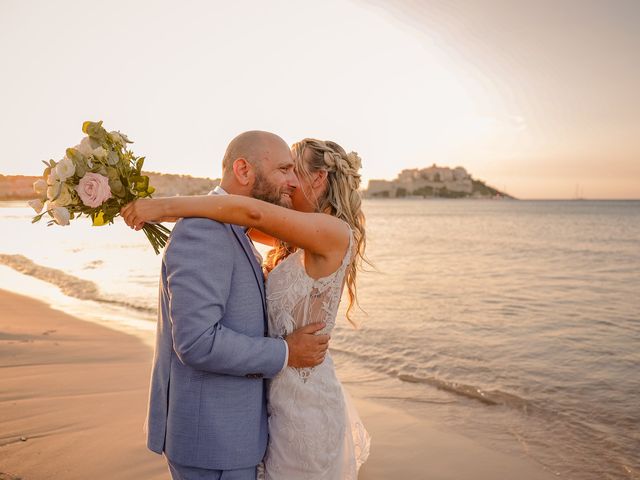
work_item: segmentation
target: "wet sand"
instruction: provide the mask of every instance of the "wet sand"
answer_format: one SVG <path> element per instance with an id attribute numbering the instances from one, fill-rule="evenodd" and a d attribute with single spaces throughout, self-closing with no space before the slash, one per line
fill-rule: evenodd
<path id="1" fill-rule="evenodd" d="M 93 323 L 77 319 L 33 299 L 0 290 L 0 480 L 19 478 L 26 480 L 59 478 L 67 480 L 82 479 L 152 480 L 169 478 L 164 459 L 146 449 L 143 428 L 152 351 L 138 339 Z M 371 455 L 359 474 L 361 480 L 405 479 L 498 480 L 516 478 L 523 480 L 543 480 L 553 477 L 529 459 L 505 455 L 483 447 L 461 435 L 449 432 L 423 418 L 415 417 L 394 406 L 362 398 L 357 389 L 349 389 L 362 419 L 372 437 Z"/>

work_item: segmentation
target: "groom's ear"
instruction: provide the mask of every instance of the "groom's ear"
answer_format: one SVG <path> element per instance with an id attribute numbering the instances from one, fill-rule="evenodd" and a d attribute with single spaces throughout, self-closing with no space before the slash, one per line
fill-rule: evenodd
<path id="1" fill-rule="evenodd" d="M 233 162 L 232 168 L 237 181 L 244 186 L 248 186 L 253 180 L 255 175 L 253 166 L 244 158 L 240 157 Z"/>

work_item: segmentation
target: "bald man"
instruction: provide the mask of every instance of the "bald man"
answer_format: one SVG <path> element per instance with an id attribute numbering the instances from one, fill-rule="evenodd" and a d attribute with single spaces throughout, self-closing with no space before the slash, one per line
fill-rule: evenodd
<path id="1" fill-rule="evenodd" d="M 308 325 L 281 339 L 268 337 L 264 282 L 258 255 L 243 228 L 202 218 L 184 218 L 176 223 L 164 254 L 161 274 L 160 303 L 147 423 L 148 427 L 147 445 L 153 452 L 165 454 L 173 480 L 255 480 L 257 464 L 261 462 L 268 443 L 265 379 L 272 378 L 287 366 L 312 367 L 320 363 L 318 352 L 326 350 L 327 336 L 314 334 L 323 324 Z M 291 195 L 297 185 L 290 148 L 279 136 L 267 132 L 251 131 L 242 134 L 232 140 L 224 154 L 222 183 L 211 194 L 233 194 L 251 196 L 286 207 L 291 207 Z"/>

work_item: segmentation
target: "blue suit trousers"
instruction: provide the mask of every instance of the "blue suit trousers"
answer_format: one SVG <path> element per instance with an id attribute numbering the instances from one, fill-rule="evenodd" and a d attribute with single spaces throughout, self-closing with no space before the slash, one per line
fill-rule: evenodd
<path id="1" fill-rule="evenodd" d="M 167 459 L 168 466 L 171 474 L 172 480 L 256 480 L 257 474 L 257 467 L 252 467 L 244 469 L 228 470 L 215 470 L 199 468 L 177 464 Z"/>

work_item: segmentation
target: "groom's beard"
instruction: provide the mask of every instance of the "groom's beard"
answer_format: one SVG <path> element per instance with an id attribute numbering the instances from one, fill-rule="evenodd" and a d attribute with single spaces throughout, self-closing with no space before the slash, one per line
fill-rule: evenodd
<path id="1" fill-rule="evenodd" d="M 291 198 L 293 194 L 293 190 L 286 186 L 281 188 L 268 182 L 265 178 L 260 175 L 256 175 L 256 180 L 251 192 L 251 197 L 287 208 L 292 208 L 292 202 Z"/>

